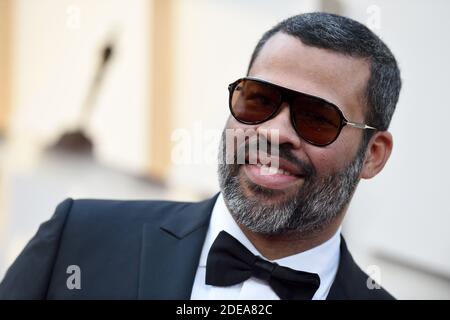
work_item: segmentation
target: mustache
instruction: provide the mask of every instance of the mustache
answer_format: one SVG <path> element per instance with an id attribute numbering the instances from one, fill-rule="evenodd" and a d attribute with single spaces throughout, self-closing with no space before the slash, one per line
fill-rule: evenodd
<path id="1" fill-rule="evenodd" d="M 251 138 L 252 139 L 247 138 L 244 143 L 238 146 L 235 158 L 235 164 L 241 164 L 245 162 L 239 162 L 239 159 L 248 159 L 251 153 L 256 157 L 256 155 L 266 157 L 269 159 L 272 157 L 278 157 L 289 162 L 297 168 L 305 177 L 309 177 L 315 174 L 315 169 L 310 163 L 295 156 L 292 151 L 292 147 L 288 143 L 280 144 L 273 144 L 263 136 L 259 135 L 257 139 Z"/>

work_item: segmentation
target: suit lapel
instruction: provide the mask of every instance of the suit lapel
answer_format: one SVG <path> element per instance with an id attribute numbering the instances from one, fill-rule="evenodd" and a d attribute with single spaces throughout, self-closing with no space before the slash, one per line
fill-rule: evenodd
<path id="1" fill-rule="evenodd" d="M 166 218 L 159 224 L 154 223 L 144 224 L 139 277 L 138 295 L 139 299 L 189 299 L 191 294 L 193 284 L 201 252 L 208 228 L 211 214 L 218 195 L 199 203 L 188 204 L 176 208 L 177 212 L 166 212 Z M 361 294 L 359 288 L 354 288 L 356 283 L 361 282 L 357 274 L 359 269 L 348 251 L 344 238 L 341 235 L 340 259 L 337 273 L 326 300 L 336 300 L 358 298 Z"/>
<path id="2" fill-rule="evenodd" d="M 354 298 L 358 296 L 358 292 L 352 292 L 355 291 L 352 287 L 356 287 L 356 283 L 359 279 L 356 278 L 355 268 L 358 268 L 351 255 L 347 248 L 346 243 L 344 239 L 341 234 L 340 257 L 339 264 L 337 273 L 334 281 L 330 289 L 330 291 L 327 297 L 327 300 L 342 300 Z"/>
<path id="3" fill-rule="evenodd" d="M 138 292 L 139 299 L 190 299 L 192 287 L 206 233 L 208 229 L 211 213 L 217 198 L 217 195 L 212 198 L 202 202 L 189 204 L 177 208 L 177 212 L 166 212 L 167 217 L 160 225 L 154 224 L 144 224 Z"/>

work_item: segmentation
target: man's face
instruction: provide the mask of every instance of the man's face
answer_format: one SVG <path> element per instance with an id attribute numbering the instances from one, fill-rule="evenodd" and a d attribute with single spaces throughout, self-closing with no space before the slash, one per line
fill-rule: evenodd
<path id="1" fill-rule="evenodd" d="M 244 125 L 230 116 L 225 129 L 252 129 L 259 134 L 277 129 L 280 161 L 295 169 L 294 176 L 285 177 L 276 175 L 259 174 L 257 166 L 250 164 L 219 164 L 220 183 L 228 208 L 238 222 L 255 232 L 270 234 L 284 233 L 290 231 L 309 232 L 323 228 L 341 213 L 349 201 L 358 182 L 365 151 L 361 147 L 363 131 L 355 128 L 344 127 L 336 141 L 325 147 L 314 146 L 301 139 L 292 126 L 290 119 L 289 106 L 284 102 L 275 118 L 258 125 Z M 337 53 L 304 45 L 300 40 L 283 33 L 279 33 L 271 37 L 263 47 L 250 70 L 249 75 L 281 86 L 323 98 L 339 106 L 347 120 L 364 123 L 364 92 L 370 74 L 369 63 L 365 60 L 342 55 Z M 273 142 L 270 134 L 265 137 L 269 144 Z"/>

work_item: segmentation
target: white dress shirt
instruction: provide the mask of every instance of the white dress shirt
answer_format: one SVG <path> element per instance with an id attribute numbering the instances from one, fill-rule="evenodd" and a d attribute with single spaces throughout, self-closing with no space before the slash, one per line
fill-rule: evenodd
<path id="1" fill-rule="evenodd" d="M 224 287 L 213 286 L 205 284 L 206 267 L 207 258 L 210 248 L 220 231 L 224 230 L 234 237 L 255 255 L 262 256 L 245 235 L 232 217 L 227 208 L 221 192 L 218 197 L 212 212 L 210 223 L 202 250 L 197 270 L 191 295 L 191 299 L 195 300 L 199 299 L 224 300 L 232 299 L 241 300 L 279 300 L 279 298 L 271 288 L 265 281 L 252 277 L 245 281 L 235 285 Z M 300 253 L 276 260 L 270 260 L 280 265 L 294 269 L 318 274 L 320 278 L 320 286 L 314 295 L 312 300 L 322 300 L 326 299 L 338 269 L 340 250 L 340 227 L 335 235 L 324 243 L 309 250 Z"/>

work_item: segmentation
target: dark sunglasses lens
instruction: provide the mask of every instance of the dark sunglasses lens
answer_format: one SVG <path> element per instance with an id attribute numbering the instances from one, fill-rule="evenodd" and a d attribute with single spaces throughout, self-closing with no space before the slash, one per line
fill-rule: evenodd
<path id="1" fill-rule="evenodd" d="M 247 79 L 240 82 L 235 86 L 233 91 L 231 92 L 230 103 L 231 112 L 235 118 L 239 121 L 251 124 L 261 123 L 271 117 L 276 111 L 281 102 L 281 94 L 276 88 L 257 81 Z"/>
<path id="2" fill-rule="evenodd" d="M 318 145 L 326 145 L 334 141 L 337 137 L 340 131 L 341 125 L 341 117 L 339 111 L 332 105 L 315 97 L 300 96 L 295 98 L 292 104 L 294 115 L 294 120 L 297 131 L 301 137 L 311 143 Z"/>

